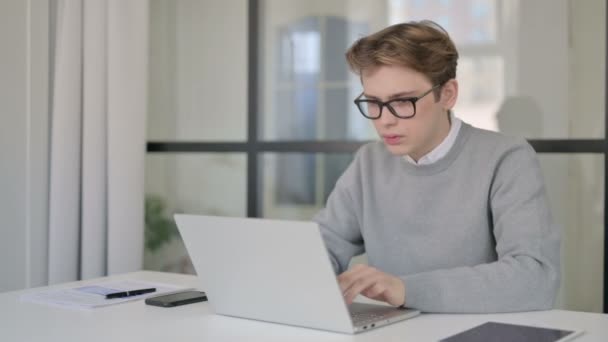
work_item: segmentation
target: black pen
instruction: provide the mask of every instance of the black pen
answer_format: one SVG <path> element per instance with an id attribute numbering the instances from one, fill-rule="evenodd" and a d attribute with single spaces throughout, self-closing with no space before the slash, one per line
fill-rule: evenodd
<path id="1" fill-rule="evenodd" d="M 148 288 L 144 289 L 140 289 L 121 292 L 117 292 L 108 294 L 106 294 L 106 299 L 120 298 L 134 296 L 148 293 L 155 292 L 157 288 Z"/>

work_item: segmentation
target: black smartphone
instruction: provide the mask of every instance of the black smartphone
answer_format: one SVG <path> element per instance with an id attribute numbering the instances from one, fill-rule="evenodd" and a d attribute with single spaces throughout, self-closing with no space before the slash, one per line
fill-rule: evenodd
<path id="1" fill-rule="evenodd" d="M 146 298 L 145 303 L 149 305 L 164 307 L 173 307 L 188 304 L 199 302 L 206 301 L 207 299 L 205 292 L 199 291 L 184 291 L 186 292 L 181 292 L 170 294 L 152 297 Z"/>

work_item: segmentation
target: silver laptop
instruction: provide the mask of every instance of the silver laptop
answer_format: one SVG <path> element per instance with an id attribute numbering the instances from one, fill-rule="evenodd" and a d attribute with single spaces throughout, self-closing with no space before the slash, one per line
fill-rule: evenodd
<path id="1" fill-rule="evenodd" d="M 207 294 L 211 306 L 218 314 L 346 333 L 358 333 L 416 316 L 420 311 L 371 304 L 357 303 L 347 306 L 340 290 L 317 224 L 312 222 L 268 220 L 262 219 L 215 217 L 177 214 L 175 218 L 180 232 L 195 268 L 202 288 Z"/>

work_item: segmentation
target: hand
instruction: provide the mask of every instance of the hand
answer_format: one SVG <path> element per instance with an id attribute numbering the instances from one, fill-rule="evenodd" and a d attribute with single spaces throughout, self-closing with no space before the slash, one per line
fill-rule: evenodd
<path id="1" fill-rule="evenodd" d="M 386 302 L 394 306 L 400 306 L 405 304 L 405 286 L 402 280 L 392 275 L 385 273 L 367 265 L 358 264 L 338 276 L 338 282 L 344 297 L 347 304 L 351 304 L 357 295 L 361 294 L 364 296 L 372 299 Z"/>

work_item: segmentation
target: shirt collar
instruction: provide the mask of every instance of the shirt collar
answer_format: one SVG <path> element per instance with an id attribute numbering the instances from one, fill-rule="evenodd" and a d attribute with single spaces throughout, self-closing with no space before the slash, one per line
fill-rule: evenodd
<path id="1" fill-rule="evenodd" d="M 405 160 L 409 162 L 416 165 L 428 165 L 434 163 L 445 156 L 450 150 L 454 144 L 458 135 L 462 122 L 461 120 L 454 116 L 454 112 L 450 110 L 449 112 L 450 122 L 451 122 L 450 129 L 448 134 L 440 144 L 431 151 L 422 157 L 417 162 L 412 158 L 408 155 L 404 156 Z"/>

